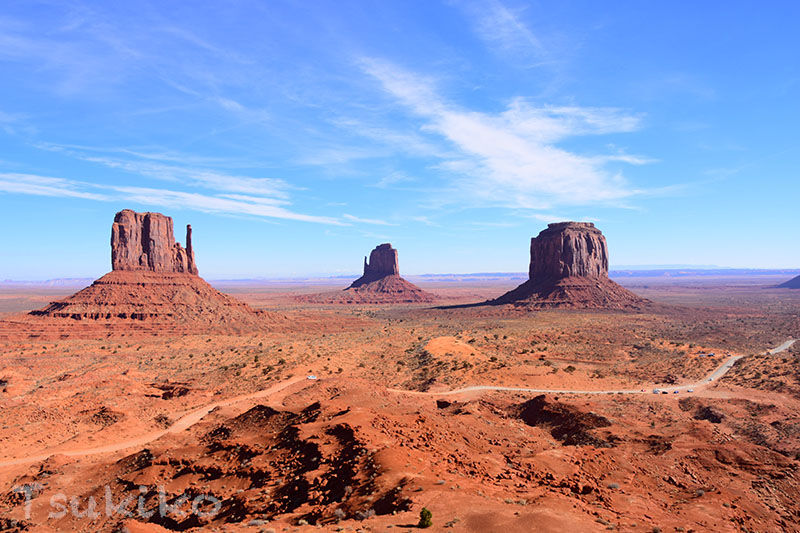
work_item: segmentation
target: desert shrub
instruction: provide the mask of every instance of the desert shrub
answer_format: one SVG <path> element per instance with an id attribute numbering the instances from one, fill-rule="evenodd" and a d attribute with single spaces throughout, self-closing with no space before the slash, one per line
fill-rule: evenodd
<path id="1" fill-rule="evenodd" d="M 568 365 L 568 366 L 564 368 L 564 372 L 573 373 L 576 369 L 574 366 L 570 365 Z"/>
<path id="2" fill-rule="evenodd" d="M 432 512 L 426 508 L 423 508 L 420 512 L 420 517 L 418 525 L 419 528 L 428 528 L 432 526 Z"/>
<path id="3" fill-rule="evenodd" d="M 373 517 L 377 514 L 376 513 L 374 509 L 369 509 L 365 511 L 357 511 L 356 514 L 356 518 L 359 520 L 365 520 Z"/>

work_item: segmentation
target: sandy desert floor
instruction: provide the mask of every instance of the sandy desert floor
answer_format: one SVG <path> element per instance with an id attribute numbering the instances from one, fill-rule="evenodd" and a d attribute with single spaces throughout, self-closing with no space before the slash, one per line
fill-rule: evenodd
<path id="1" fill-rule="evenodd" d="M 122 328 L 102 335 L 0 339 L 0 530 L 53 531 L 415 531 L 423 506 L 433 512 L 433 531 L 800 531 L 800 342 L 775 355 L 767 351 L 800 336 L 800 291 L 764 289 L 772 280 L 691 280 L 635 279 L 625 285 L 654 303 L 641 311 L 528 310 L 507 306 L 439 310 L 428 305 L 370 306 L 320 306 L 297 302 L 295 295 L 337 287 L 220 285 L 228 294 L 289 319 L 280 327 L 233 335 L 136 332 Z M 495 282 L 421 285 L 448 305 L 497 296 L 511 287 Z M 3 289 L 0 293 L 2 319 L 74 291 L 64 287 L 47 290 Z M 566 391 L 634 391 L 620 395 L 482 390 L 445 394 L 459 388 L 479 385 Z M 701 382 L 729 357 L 742 356 L 720 380 Z M 651 391 L 695 383 L 691 392 L 655 394 Z M 160 491 L 174 512 L 157 512 Z M 200 512 L 187 512 L 196 501 Z"/>

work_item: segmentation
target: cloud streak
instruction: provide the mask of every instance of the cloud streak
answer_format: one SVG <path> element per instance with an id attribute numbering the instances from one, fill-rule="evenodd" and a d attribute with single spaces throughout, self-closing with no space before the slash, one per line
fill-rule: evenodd
<path id="1" fill-rule="evenodd" d="M 382 220 L 365 218 L 357 217 L 349 214 L 345 214 L 341 217 L 352 222 L 359 223 L 388 226 L 392 226 L 397 225 Z"/>
<path id="2" fill-rule="evenodd" d="M 647 159 L 628 155 L 586 156 L 561 148 L 556 143 L 578 136 L 600 135 L 635 131 L 640 125 L 641 117 L 613 108 L 535 106 L 521 98 L 514 99 L 503 112 L 493 114 L 465 109 L 444 100 L 437 92 L 433 82 L 380 60 L 364 59 L 361 63 L 365 72 L 380 82 L 382 89 L 422 120 L 420 128 L 427 133 L 444 139 L 456 150 L 453 156 L 441 158 L 440 168 L 451 173 L 453 189 L 481 204 L 543 209 L 572 205 L 613 204 L 640 193 L 630 187 L 621 176 L 606 170 L 605 165 L 610 162 L 643 164 Z"/>
<path id="3" fill-rule="evenodd" d="M 215 195 L 158 188 L 106 185 L 93 184 L 88 182 L 28 174 L 0 173 L 0 193 L 82 199 L 107 202 L 116 201 L 132 202 L 150 206 L 187 209 L 209 213 L 229 215 L 244 215 L 334 225 L 347 225 L 347 223 L 333 217 L 317 216 L 297 213 L 279 205 L 285 202 L 270 198 L 257 196 L 228 194 Z"/>
<path id="4" fill-rule="evenodd" d="M 94 149 L 87 147 L 64 146 L 51 144 L 39 144 L 40 148 L 63 153 L 81 160 L 151 178 L 220 191 L 268 196 L 284 199 L 288 198 L 288 192 L 292 187 L 283 180 L 272 178 L 258 178 L 234 175 L 204 168 L 171 164 L 170 161 L 179 161 L 187 158 L 173 155 L 144 153 L 131 150 L 117 150 L 131 157 L 127 159 L 105 155 L 94 155 L 98 152 L 109 152 L 108 149 Z"/>
<path id="5" fill-rule="evenodd" d="M 246 215 L 336 225 L 344 225 L 341 221 L 330 217 L 307 215 L 293 212 L 285 208 L 270 203 L 269 199 L 238 195 L 214 196 L 191 192 L 139 187 L 111 187 L 116 191 L 122 194 L 125 200 L 140 203 L 165 207 L 185 208 L 210 213 L 234 215 Z"/>
<path id="6" fill-rule="evenodd" d="M 489 47 L 513 62 L 523 64 L 527 67 L 534 67 L 549 64 L 554 62 L 552 55 L 541 39 L 524 23 L 519 13 L 509 8 L 498 0 L 490 0 L 483 2 L 465 2 L 461 5 L 471 21 L 477 34 Z"/>
<path id="7" fill-rule="evenodd" d="M 7 173 L 0 173 L 0 193 L 21 194 L 38 196 L 75 198 L 102 201 L 108 201 L 112 199 L 106 195 L 89 192 L 85 190 L 87 184 L 70 180 L 29 174 Z"/>

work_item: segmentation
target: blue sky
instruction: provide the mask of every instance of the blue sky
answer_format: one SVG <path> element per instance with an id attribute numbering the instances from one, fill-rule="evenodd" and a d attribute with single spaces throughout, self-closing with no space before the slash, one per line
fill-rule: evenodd
<path id="1" fill-rule="evenodd" d="M 126 208 L 170 214 L 178 227 L 192 223 L 200 273 L 208 278 L 277 277 L 359 272 L 363 256 L 382 241 L 399 248 L 401 274 L 527 270 L 529 240 L 551 221 L 593 220 L 609 239 L 612 265 L 691 264 L 771 268 L 799 267 L 800 71 L 799 4 L 795 2 L 685 2 L 351 1 L 109 2 L 5 0 L 0 13 L 0 279 L 36 279 L 99 275 L 109 270 L 109 234 L 114 212 Z"/>

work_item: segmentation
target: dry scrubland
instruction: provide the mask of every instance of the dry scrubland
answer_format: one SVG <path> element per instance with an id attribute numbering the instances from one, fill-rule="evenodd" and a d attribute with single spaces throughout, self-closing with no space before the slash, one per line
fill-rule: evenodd
<path id="1" fill-rule="evenodd" d="M 0 340 L 0 461 L 52 452 L 52 458 L 0 468 L 0 529 L 40 531 L 155 531 L 217 528 L 221 531 L 414 530 L 423 505 L 433 512 L 434 531 L 799 531 L 800 518 L 800 345 L 773 357 L 766 350 L 800 334 L 800 293 L 767 289 L 746 280 L 637 280 L 627 286 L 655 303 L 639 311 L 527 310 L 512 306 L 437 310 L 425 305 L 347 306 L 303 304 L 294 297 L 311 289 L 300 287 L 228 287 L 230 294 L 288 319 L 277 328 L 243 334 L 153 334 L 119 329 L 94 338 Z M 48 518 L 50 496 L 59 492 L 76 496 L 82 509 L 91 495 L 101 499 L 106 485 L 117 495 L 161 485 L 170 494 L 212 494 L 223 501 L 223 511 L 212 519 L 182 518 Z M 276 394 L 217 407 L 190 428 L 120 452 L 73 457 L 58 454 L 123 442 L 168 428 L 192 409 L 267 388 L 293 377 L 302 379 Z M 602 396 L 500 392 L 436 394 L 472 384 L 572 390 L 647 389 L 647 394 Z M 652 387 L 697 381 L 717 367 L 727 353 L 745 355 L 724 378 L 690 394 L 652 395 Z M 507 287 L 475 284 L 452 289 L 445 283 L 422 286 L 449 304 L 500 295 Z M 6 290 L 0 299 L 0 313 L 41 307 L 44 291 Z M 38 482 L 28 521 L 13 486 Z"/>

